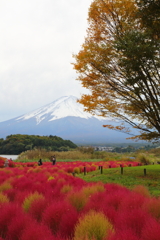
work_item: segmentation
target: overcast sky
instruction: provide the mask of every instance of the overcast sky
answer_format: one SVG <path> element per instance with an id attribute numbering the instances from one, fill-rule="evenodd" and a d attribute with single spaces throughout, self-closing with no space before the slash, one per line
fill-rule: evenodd
<path id="1" fill-rule="evenodd" d="M 50 103 L 60 97 L 69 95 L 73 95 L 78 97 L 86 91 L 76 79 L 77 75 L 71 64 L 74 60 L 72 54 L 76 53 L 80 50 L 86 36 L 88 11 L 90 5 L 93 0 L 0 0 L 0 88 L 0 122 L 22 115 Z"/>

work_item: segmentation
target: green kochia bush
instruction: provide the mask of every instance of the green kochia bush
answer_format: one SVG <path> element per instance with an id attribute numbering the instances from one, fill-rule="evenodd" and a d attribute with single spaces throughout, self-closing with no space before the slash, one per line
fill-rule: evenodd
<path id="1" fill-rule="evenodd" d="M 33 202 L 40 199 L 44 199 L 44 196 L 41 194 L 37 192 L 33 192 L 35 193 L 31 194 L 25 198 L 24 202 L 23 203 L 23 209 L 27 212 L 28 212 L 30 207 Z"/>
<path id="2" fill-rule="evenodd" d="M 104 214 L 100 212 L 91 211 L 86 214 L 86 215 L 81 217 L 79 220 L 78 224 L 76 225 L 75 232 L 74 240 L 80 240 L 78 239 L 85 240 L 87 236 L 87 239 L 90 240 L 94 239 L 98 240 L 102 240 L 105 238 L 107 239 L 110 233 L 114 231 L 113 228 L 112 224 L 110 223 Z"/>

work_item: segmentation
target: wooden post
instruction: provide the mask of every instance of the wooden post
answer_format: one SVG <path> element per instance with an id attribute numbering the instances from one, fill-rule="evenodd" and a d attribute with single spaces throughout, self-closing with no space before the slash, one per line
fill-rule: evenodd
<path id="1" fill-rule="evenodd" d="M 121 165 L 121 173 L 123 176 L 123 167 Z"/>
<path id="2" fill-rule="evenodd" d="M 102 175 L 103 172 L 103 167 L 102 165 L 100 169 Z"/>
<path id="3" fill-rule="evenodd" d="M 144 176 L 146 176 L 146 169 L 144 169 Z"/>

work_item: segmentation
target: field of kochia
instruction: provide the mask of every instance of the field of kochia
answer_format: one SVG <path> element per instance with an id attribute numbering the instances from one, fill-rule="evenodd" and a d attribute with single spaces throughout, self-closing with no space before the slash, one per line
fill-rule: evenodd
<path id="1" fill-rule="evenodd" d="M 0 160 L 0 240 L 160 240 L 160 198 L 151 196 L 146 188 L 140 185 L 131 190 L 121 185 L 113 183 L 92 182 L 88 183 L 77 176 L 84 171 L 85 166 L 87 172 L 98 170 L 100 165 L 106 168 L 115 168 L 120 166 L 137 166 L 139 162 L 59 162 L 54 166 L 49 162 L 45 162 L 42 166 L 38 166 L 37 163 L 16 163 L 10 162 L 9 167 L 3 168 L 3 160 Z M 76 172 L 74 177 L 72 172 Z"/>

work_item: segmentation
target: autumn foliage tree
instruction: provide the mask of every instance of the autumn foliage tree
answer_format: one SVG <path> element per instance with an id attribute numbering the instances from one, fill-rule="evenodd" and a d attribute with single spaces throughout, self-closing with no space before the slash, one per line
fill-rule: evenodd
<path id="1" fill-rule="evenodd" d="M 131 137 L 136 139 L 151 140 L 158 140 L 160 137 L 160 49 L 160 0 L 94 0 L 91 4 L 89 9 L 88 20 L 89 26 L 87 31 L 87 35 L 81 49 L 77 55 L 74 55 L 75 60 L 74 67 L 78 73 L 78 78 L 84 87 L 90 90 L 88 94 L 83 95 L 79 101 L 80 103 L 84 104 L 86 111 L 103 116 L 110 116 L 123 121 L 122 125 L 117 126 L 105 125 L 105 127 L 126 132 L 131 134 L 130 129 L 126 127 L 123 123 L 128 123 L 130 126 L 140 130 L 140 135 Z"/>

